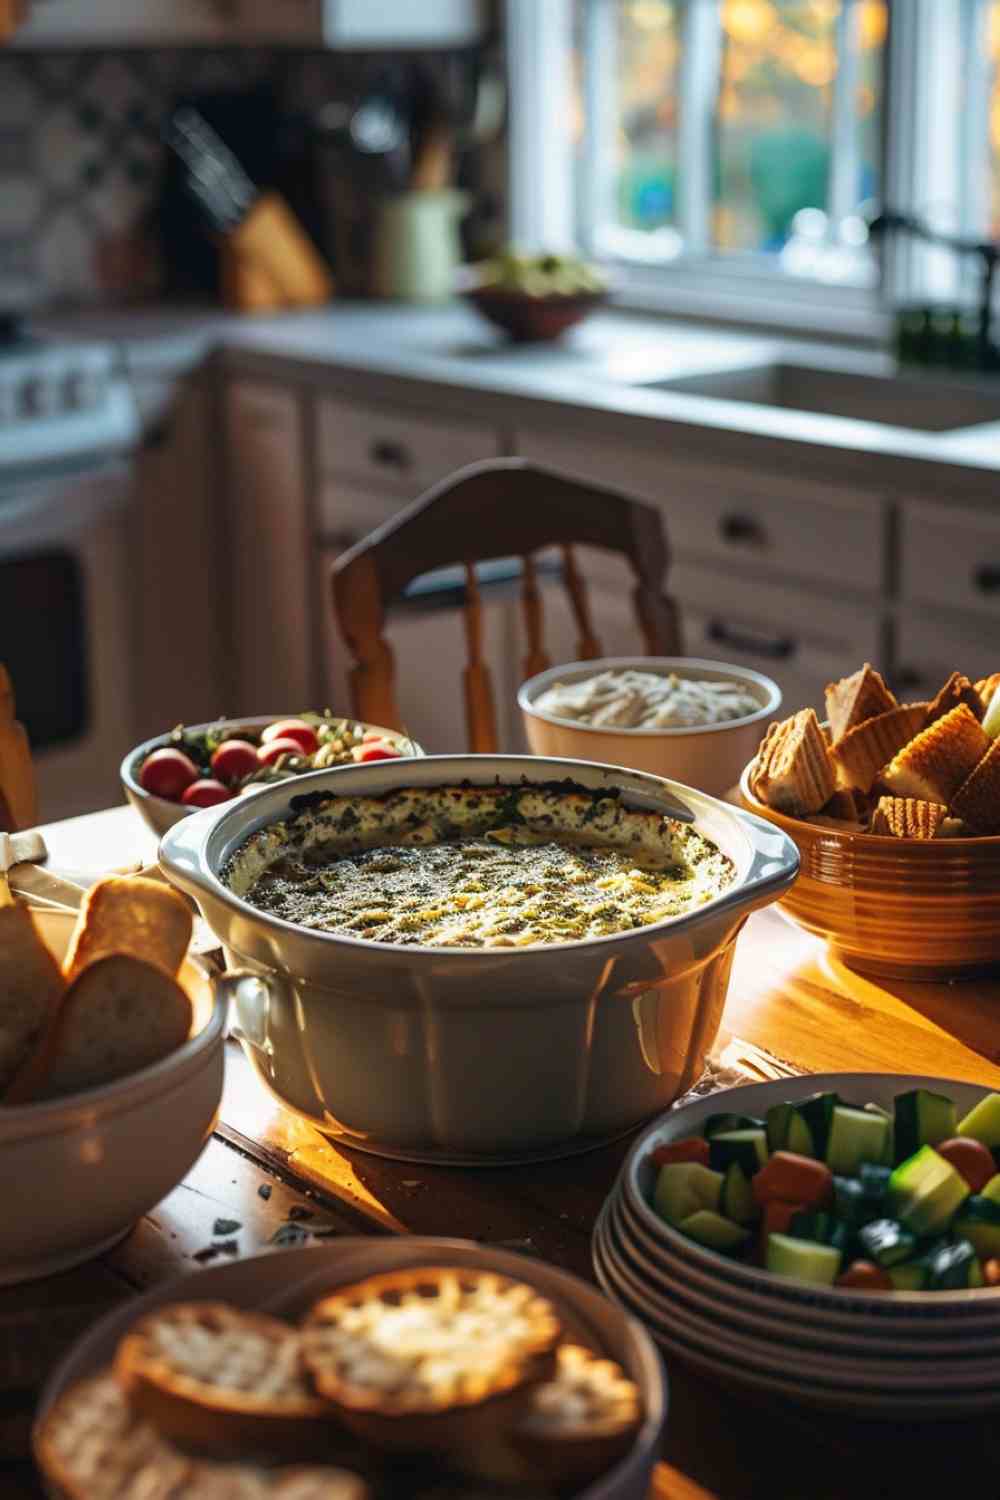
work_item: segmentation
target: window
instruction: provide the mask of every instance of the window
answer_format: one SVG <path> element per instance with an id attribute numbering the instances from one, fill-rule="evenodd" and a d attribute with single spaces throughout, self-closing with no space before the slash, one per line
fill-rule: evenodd
<path id="1" fill-rule="evenodd" d="M 1000 235 L 1000 0 L 507 0 L 514 107 L 511 114 L 512 234 L 524 244 L 576 245 L 616 268 L 619 283 L 635 301 L 669 303 L 778 320 L 783 309 L 805 326 L 835 323 L 844 332 L 882 332 L 871 316 L 885 302 L 907 296 L 971 296 L 976 267 L 946 251 L 898 243 L 885 257 L 868 236 L 868 217 L 887 204 L 955 233 Z M 518 125 L 527 69 L 534 81 L 530 130 Z"/>

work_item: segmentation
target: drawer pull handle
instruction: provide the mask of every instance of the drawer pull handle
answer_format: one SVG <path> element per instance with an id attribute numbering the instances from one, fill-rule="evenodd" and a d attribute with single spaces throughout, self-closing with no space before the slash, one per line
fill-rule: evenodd
<path id="1" fill-rule="evenodd" d="M 370 445 L 369 455 L 372 462 L 381 466 L 405 470 L 412 466 L 412 460 L 408 450 L 401 444 L 388 440 L 376 440 Z"/>
<path id="2" fill-rule="evenodd" d="M 734 514 L 722 517 L 718 525 L 723 540 L 732 544 L 759 547 L 766 546 L 767 534 L 762 525 L 751 516 Z"/>
<path id="3" fill-rule="evenodd" d="M 1000 592 L 1000 567 L 985 565 L 976 570 L 974 577 L 975 586 L 983 593 L 993 593 Z"/>
<path id="4" fill-rule="evenodd" d="M 786 637 L 772 638 L 757 635 L 752 632 L 733 628 L 720 621 L 711 621 L 707 628 L 707 636 L 713 642 L 746 653 L 773 660 L 788 660 L 796 653 L 798 644 L 795 640 Z"/>

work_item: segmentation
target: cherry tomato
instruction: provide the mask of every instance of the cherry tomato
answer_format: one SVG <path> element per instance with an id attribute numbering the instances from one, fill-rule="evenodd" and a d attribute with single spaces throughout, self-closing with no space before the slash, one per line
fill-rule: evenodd
<path id="1" fill-rule="evenodd" d="M 670 1164 L 692 1162 L 708 1166 L 710 1154 L 708 1141 L 701 1137 L 690 1137 L 658 1147 L 652 1153 L 653 1163 L 658 1167 Z"/>
<path id="2" fill-rule="evenodd" d="M 288 719 L 270 724 L 261 733 L 261 744 L 268 744 L 280 739 L 289 739 L 294 741 L 302 754 L 309 756 L 317 750 L 319 743 L 317 734 L 311 726 L 302 720 Z"/>
<path id="3" fill-rule="evenodd" d="M 354 759 L 361 763 L 393 758 L 400 758 L 402 754 L 399 750 L 383 741 L 372 741 L 355 747 L 353 753 Z"/>
<path id="4" fill-rule="evenodd" d="M 202 808 L 213 806 L 232 799 L 234 795 L 233 790 L 213 778 L 204 778 L 195 781 L 187 787 L 181 799 L 185 805 Z"/>
<path id="5" fill-rule="evenodd" d="M 163 747 L 152 752 L 144 762 L 139 775 L 140 786 L 151 794 L 172 800 L 179 800 L 187 787 L 197 780 L 199 773 L 195 763 L 179 749 Z"/>
<path id="6" fill-rule="evenodd" d="M 259 769 L 260 763 L 256 747 L 245 741 L 232 739 L 221 742 L 211 757 L 211 768 L 217 778 L 225 783 L 238 781 Z"/>
<path id="7" fill-rule="evenodd" d="M 973 1193 L 979 1193 L 997 1171 L 990 1149 L 975 1139 L 968 1137 L 955 1137 L 939 1144 L 934 1149 L 941 1156 L 964 1178 Z"/>
<path id="8" fill-rule="evenodd" d="M 271 740 L 261 746 L 257 756 L 261 764 L 273 765 L 284 755 L 292 755 L 301 757 L 304 753 L 299 742 L 295 739 L 282 737 Z"/>
<path id="9" fill-rule="evenodd" d="M 984 1284 L 988 1286 L 1000 1286 L 1000 1258 L 993 1257 L 985 1261 L 982 1266 Z"/>
<path id="10" fill-rule="evenodd" d="M 868 1291 L 890 1291 L 894 1288 L 891 1279 L 885 1271 L 872 1262 L 860 1259 L 854 1261 L 849 1268 L 837 1277 L 835 1284 L 842 1287 L 848 1287 Z"/>

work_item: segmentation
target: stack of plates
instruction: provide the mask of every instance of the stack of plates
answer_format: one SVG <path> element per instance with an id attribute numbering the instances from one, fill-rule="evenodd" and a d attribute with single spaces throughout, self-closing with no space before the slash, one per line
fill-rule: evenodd
<path id="1" fill-rule="evenodd" d="M 717 1093 L 663 1116 L 639 1136 L 594 1229 L 593 1256 L 597 1279 L 608 1294 L 645 1322 L 662 1349 L 726 1384 L 823 1407 L 880 1417 L 961 1418 L 1000 1408 L 1000 1288 L 928 1293 L 868 1293 L 816 1286 L 776 1276 L 703 1247 L 669 1227 L 650 1207 L 656 1171 L 650 1158 L 655 1147 L 697 1133 L 708 1115 L 725 1110 L 763 1117 L 772 1104 L 832 1089 L 846 1101 L 891 1107 L 894 1095 L 920 1086 L 954 1098 L 960 1116 L 990 1090 L 949 1080 L 901 1075 L 831 1074 L 784 1080 Z"/>

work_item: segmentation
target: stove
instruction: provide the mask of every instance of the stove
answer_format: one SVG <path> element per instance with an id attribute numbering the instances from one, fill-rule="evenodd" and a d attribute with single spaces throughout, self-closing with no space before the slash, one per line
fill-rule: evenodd
<path id="1" fill-rule="evenodd" d="M 133 447 L 139 435 L 139 418 L 126 372 L 114 346 L 95 343 L 50 344 L 22 337 L 0 344 L 0 484 L 7 473 L 31 474 L 52 465 L 61 469 L 74 464 L 85 465 Z"/>

